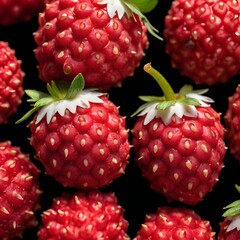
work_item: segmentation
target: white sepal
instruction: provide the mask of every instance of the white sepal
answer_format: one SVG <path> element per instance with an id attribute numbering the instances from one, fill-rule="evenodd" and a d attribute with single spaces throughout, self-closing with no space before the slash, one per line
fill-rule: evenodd
<path id="1" fill-rule="evenodd" d="M 197 117 L 197 111 L 194 105 L 185 105 L 178 103 L 166 109 L 162 110 L 157 109 L 157 107 L 158 103 L 149 103 L 149 105 L 139 114 L 137 115 L 142 116 L 146 114 L 146 116 L 144 120 L 144 125 L 146 125 L 150 122 L 156 117 L 157 118 L 161 118 L 165 125 L 168 125 L 170 122 L 173 115 L 175 114 L 180 118 L 182 118 L 183 115 L 191 117 Z"/>
<path id="2" fill-rule="evenodd" d="M 90 107 L 90 102 L 97 103 L 103 103 L 103 100 L 99 97 L 105 94 L 103 93 L 97 92 L 91 89 L 87 89 L 89 90 L 84 90 L 79 93 L 74 99 L 65 99 L 57 101 L 55 101 L 48 105 L 41 108 L 37 116 L 36 120 L 36 124 L 38 123 L 46 116 L 47 123 L 49 123 L 54 115 L 58 113 L 62 116 L 64 115 L 66 110 L 68 110 L 72 113 L 76 113 L 77 107 L 88 108 Z"/>
<path id="3" fill-rule="evenodd" d="M 229 232 L 235 229 L 236 227 L 239 232 L 240 228 L 240 215 L 236 215 L 236 216 L 230 218 L 230 217 L 228 218 L 232 221 L 231 222 L 228 227 L 227 230 L 227 232 Z"/>
<path id="4" fill-rule="evenodd" d="M 113 18 L 115 14 L 117 14 L 119 19 L 121 19 L 126 12 L 128 15 L 128 11 L 127 11 L 125 6 L 122 2 L 121 0 L 102 0 L 97 3 L 99 4 L 106 4 L 107 6 L 107 11 L 111 19 L 112 18 Z"/>
<path id="5" fill-rule="evenodd" d="M 148 104 L 147 103 L 145 108 L 138 114 L 138 116 L 142 116 L 146 115 L 144 121 L 144 125 L 146 125 L 150 122 L 156 117 L 157 118 L 161 118 L 165 125 L 169 124 L 173 115 L 175 115 L 181 118 L 184 116 L 193 117 L 193 118 L 197 117 L 198 113 L 196 108 L 194 105 L 190 105 L 184 104 L 180 102 L 177 102 L 173 105 L 163 110 L 161 109 L 157 109 L 157 104 L 158 106 L 159 102 L 152 102 Z M 189 93 L 185 95 L 187 96 L 185 97 L 197 99 L 201 107 L 209 107 L 208 101 L 209 102 L 214 102 L 211 98 L 203 96 L 199 94 L 195 93 Z"/>

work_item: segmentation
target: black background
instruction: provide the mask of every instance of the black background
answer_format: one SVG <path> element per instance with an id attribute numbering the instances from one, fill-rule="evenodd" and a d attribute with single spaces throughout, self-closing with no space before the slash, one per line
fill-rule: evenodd
<path id="1" fill-rule="evenodd" d="M 113 190 L 118 198 L 120 204 L 125 210 L 125 217 L 129 223 L 128 233 L 132 240 L 144 221 L 145 215 L 156 211 L 158 207 L 165 205 L 176 206 L 185 206 L 193 209 L 204 219 L 210 221 L 214 232 L 218 232 L 219 228 L 219 223 L 222 219 L 223 207 L 240 197 L 235 189 L 234 184 L 240 184 L 240 178 L 238 177 L 240 170 L 239 162 L 231 156 L 228 151 L 224 159 L 225 167 L 220 174 L 219 181 L 210 193 L 201 202 L 194 206 L 189 206 L 176 202 L 168 203 L 165 197 L 157 193 L 150 189 L 149 184 L 141 175 L 140 171 L 134 162 L 134 153 L 132 150 L 131 155 L 130 162 L 126 169 L 126 173 L 116 180 L 109 186 L 101 191 L 109 192 Z M 172 68 L 169 57 L 165 52 L 165 43 L 149 35 L 150 46 L 138 69 L 136 69 L 134 76 L 124 80 L 121 88 L 114 88 L 109 90 L 109 97 L 116 105 L 120 106 L 120 114 L 127 116 L 127 127 L 131 129 L 136 119 L 129 116 L 143 103 L 138 97 L 140 95 L 162 95 L 161 90 L 157 86 L 155 81 L 142 70 L 144 64 L 149 62 L 165 76 L 176 92 L 181 86 L 187 83 L 193 84 L 190 79 L 180 75 L 178 71 Z M 40 216 L 41 212 L 50 207 L 53 198 L 60 195 L 63 192 L 70 192 L 75 190 L 64 188 L 49 176 L 45 175 L 41 164 L 34 159 L 34 153 L 33 149 L 29 144 L 29 139 L 30 133 L 26 122 L 16 125 L 15 121 L 19 119 L 30 107 L 26 100 L 26 96 L 24 95 L 22 104 L 18 107 L 18 112 L 11 117 L 8 124 L 0 126 L 0 141 L 10 140 L 14 146 L 20 146 L 22 151 L 30 154 L 32 160 L 42 171 L 40 179 L 40 184 L 43 191 L 40 204 L 42 208 L 36 213 L 40 223 Z M 22 68 L 26 75 L 23 84 L 24 88 L 28 89 L 32 88 L 40 90 L 45 90 L 45 84 L 38 78 L 37 65 L 33 50 L 36 46 L 33 37 L 33 33 L 38 27 L 37 16 L 30 21 L 6 27 L 0 27 L 0 41 L 5 41 L 9 42 L 11 48 L 15 49 L 17 58 L 22 61 Z M 211 105 L 217 112 L 221 112 L 223 117 L 226 111 L 228 104 L 228 97 L 234 93 L 239 81 L 240 76 L 236 76 L 224 84 L 217 84 L 209 88 L 207 95 L 216 101 Z M 164 19 L 171 4 L 171 1 L 160 1 L 157 6 L 152 12 L 147 14 L 148 20 L 159 30 L 159 34 L 163 36 Z M 38 239 L 36 234 L 38 227 L 28 230 L 23 234 L 23 239 L 32 240 Z M 204 88 L 207 86 L 202 86 L 198 85 L 193 88 Z"/>

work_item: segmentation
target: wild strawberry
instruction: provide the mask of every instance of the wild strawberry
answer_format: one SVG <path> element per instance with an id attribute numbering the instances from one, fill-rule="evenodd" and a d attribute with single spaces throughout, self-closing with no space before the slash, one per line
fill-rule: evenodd
<path id="1" fill-rule="evenodd" d="M 176 208 L 163 206 L 158 209 L 156 213 L 152 214 L 146 215 L 145 222 L 141 227 L 136 236 L 134 240 L 151 240 L 155 239 L 162 240 L 167 240 L 173 239 L 177 240 L 184 239 L 189 239 L 199 240 L 201 239 L 214 240 L 215 233 L 213 232 L 209 221 L 204 220 L 193 210 L 186 208 L 180 207 Z"/>
<path id="2" fill-rule="evenodd" d="M 223 159 L 226 151 L 224 140 L 224 128 L 220 121 L 219 114 L 209 105 L 213 100 L 207 97 L 201 96 L 206 90 L 192 91 L 192 86 L 186 85 L 176 95 L 171 87 L 159 72 L 152 68 L 149 63 L 144 66 L 145 71 L 154 76 L 164 92 L 164 97 L 141 97 L 141 99 L 147 102 L 136 113 L 139 117 L 136 121 L 132 131 L 133 138 L 132 140 L 134 149 L 136 153 L 136 162 L 143 174 L 150 182 L 152 189 L 163 194 L 170 200 L 176 200 L 193 205 L 197 204 L 211 190 L 218 180 L 219 175 L 223 165 Z"/>
<path id="3" fill-rule="evenodd" d="M 6 124 L 11 116 L 17 111 L 17 107 L 20 105 L 23 94 L 24 94 L 22 85 L 24 76 L 25 75 L 21 67 L 21 61 L 16 58 L 15 54 L 15 50 L 10 47 L 8 42 L 0 41 L 0 124 Z"/>
<path id="4" fill-rule="evenodd" d="M 29 21 L 35 17 L 39 12 L 43 11 L 43 10 L 45 6 L 45 0 L 13 0 L 15 1 L 9 0 L 0 0 L 0 25 L 5 26 L 16 24 L 20 22 L 25 22 Z"/>
<path id="5" fill-rule="evenodd" d="M 66 90 L 66 84 L 59 84 L 57 85 L 53 82 L 47 85 L 50 95 L 32 90 L 26 90 L 26 93 L 32 98 L 30 101 L 36 102 L 33 109 L 23 117 L 23 120 L 35 111 L 39 110 L 29 125 L 31 133 L 30 143 L 36 151 L 36 156 L 43 164 L 46 170 L 46 173 L 52 176 L 64 186 L 81 188 L 86 189 L 96 189 L 107 185 L 123 174 L 128 162 L 130 148 L 128 138 L 128 131 L 125 127 L 125 118 L 120 116 L 118 108 L 109 100 L 105 94 L 89 89 L 83 90 L 84 82 L 81 74 L 75 77 L 68 90 Z"/>
<path id="6" fill-rule="evenodd" d="M 240 68 L 239 62 L 240 52 L 240 26 L 239 19 L 240 1 L 213 0 L 209 1 L 195 0 L 188 1 L 182 0 L 174 0 L 168 13 L 165 18 L 164 37 L 166 45 L 166 51 L 170 56 L 173 67 L 179 70 L 182 75 L 186 76 L 196 83 L 201 84 L 213 85 L 220 82 L 226 82 L 239 72 Z"/>
<path id="7" fill-rule="evenodd" d="M 218 240 L 236 240 L 240 239 L 240 200 L 237 200 L 225 207 L 226 210 L 223 215 L 224 219 L 220 224 L 220 228 L 218 236 Z M 237 184 L 236 187 L 236 188 L 240 194 L 240 188 Z"/>
<path id="8" fill-rule="evenodd" d="M 4 142 L 0 142 L 0 239 L 5 240 L 11 239 L 15 237 L 21 236 L 26 229 L 34 227 L 38 224 L 35 215 L 35 211 L 39 208 L 39 204 L 38 204 L 41 191 L 38 184 L 38 180 L 40 172 L 37 168 L 31 161 L 28 155 L 23 153 L 19 147 L 13 146 L 9 140 Z"/>
<path id="9" fill-rule="evenodd" d="M 41 240 L 51 239 L 72 240 L 83 240 L 87 239 L 98 240 L 130 240 L 126 232 L 128 227 L 128 223 L 123 216 L 123 208 L 118 204 L 116 196 L 112 193 L 104 193 L 97 191 L 92 191 L 88 193 L 80 192 L 72 194 L 64 195 L 54 199 L 51 208 L 42 213 L 42 226 L 38 233 L 38 239 Z"/>
<path id="10" fill-rule="evenodd" d="M 148 38 L 146 34 L 146 28 L 145 24 L 137 14 L 131 11 L 137 11 L 136 7 L 132 6 L 129 1 L 117 0 L 87 0 L 83 1 L 79 0 L 53 0 L 47 6 L 43 12 L 39 16 L 39 26 L 34 36 L 37 46 L 35 50 L 35 54 L 38 61 L 39 76 L 43 81 L 48 82 L 54 79 L 56 81 L 64 79 L 70 81 L 79 73 L 83 74 L 85 81 L 87 87 L 96 87 L 104 91 L 108 90 L 111 86 L 121 85 L 122 80 L 132 75 L 139 64 L 144 55 L 144 51 L 148 45 Z M 149 31 L 153 30 L 151 26 Z M 142 17 L 141 13 L 137 12 Z"/>
<path id="11" fill-rule="evenodd" d="M 234 94 L 228 98 L 228 107 L 225 114 L 224 118 L 226 126 L 226 138 L 228 143 L 228 147 L 230 152 L 236 159 L 240 160 L 240 148 L 239 144 L 240 140 L 240 86 L 239 84 L 236 88 L 236 89 Z"/>

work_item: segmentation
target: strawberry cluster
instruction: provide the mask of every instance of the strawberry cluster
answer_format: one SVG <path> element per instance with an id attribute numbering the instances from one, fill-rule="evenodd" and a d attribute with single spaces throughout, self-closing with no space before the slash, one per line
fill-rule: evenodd
<path id="1" fill-rule="evenodd" d="M 240 201 L 233 195 L 226 195 L 220 198 L 217 194 L 225 187 L 225 191 L 231 191 L 230 183 L 240 192 L 240 188 L 234 174 L 238 176 L 240 153 L 240 86 L 229 81 L 236 76 L 240 68 L 239 60 L 240 28 L 239 18 L 240 4 L 237 0 L 230 1 L 224 0 L 174 0 L 170 3 L 161 3 L 156 0 L 44 0 L 40 1 L 20 0 L 0 0 L 0 27 L 3 33 L 0 43 L 0 233 L 0 239 L 7 240 L 20 238 L 46 240 L 168 240 L 174 239 L 211 240 L 239 240 L 240 228 Z M 30 32 L 30 36 L 18 35 L 16 39 L 8 38 L 17 28 Z M 162 19 L 163 37 L 150 21 L 158 22 L 157 18 Z M 168 6 L 165 13 L 159 16 L 158 12 L 161 5 Z M 227 186 L 225 167 L 231 170 Z M 18 41 L 22 36 L 32 43 Z M 211 87 L 194 89 L 201 84 Z M 157 52 L 159 46 L 163 46 L 162 52 Z M 186 83 L 177 82 L 177 77 Z M 170 71 L 164 69 L 165 63 Z M 163 75 L 169 75 L 169 81 Z"/>

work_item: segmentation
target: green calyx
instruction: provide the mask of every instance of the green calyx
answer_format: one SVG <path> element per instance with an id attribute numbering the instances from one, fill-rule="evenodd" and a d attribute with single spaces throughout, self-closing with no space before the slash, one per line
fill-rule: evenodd
<path id="1" fill-rule="evenodd" d="M 152 67 L 150 63 L 144 65 L 144 71 L 151 75 L 156 81 L 160 87 L 164 95 L 165 96 L 158 97 L 160 96 L 139 96 L 139 98 L 145 102 L 147 103 L 143 105 L 131 116 L 134 116 L 140 112 L 150 103 L 154 103 L 158 102 L 156 109 L 161 110 L 165 110 L 173 106 L 177 103 L 180 103 L 184 105 L 188 105 L 197 106 L 201 105 L 199 101 L 195 98 L 185 96 L 189 93 L 203 94 L 207 92 L 209 90 L 207 89 L 197 90 L 193 91 L 193 87 L 190 85 L 184 85 L 180 90 L 178 93 L 175 93 L 170 85 L 167 81 L 163 76 L 162 74 Z"/>
<path id="2" fill-rule="evenodd" d="M 240 200 L 237 200 L 233 202 L 225 207 L 223 208 L 226 209 L 227 209 L 223 214 L 222 216 L 225 217 L 232 217 L 240 214 Z M 240 186 L 236 185 L 235 186 L 236 190 L 240 193 Z"/>
<path id="3" fill-rule="evenodd" d="M 33 108 L 26 113 L 23 117 L 16 121 L 16 124 L 20 123 L 26 120 L 27 119 L 34 113 L 43 107 L 48 105 L 56 101 L 74 99 L 84 88 L 85 83 L 82 74 L 78 74 L 73 80 L 70 85 L 64 81 L 60 81 L 56 83 L 53 80 L 52 82 L 47 84 L 47 89 L 48 93 L 43 92 L 31 89 L 25 90 L 25 93 L 31 98 L 26 101 L 32 103 Z"/>
<path id="4" fill-rule="evenodd" d="M 154 9 L 157 5 L 158 4 L 158 0 L 132 0 L 132 3 L 137 6 L 139 10 L 143 13 L 148 13 Z"/>

